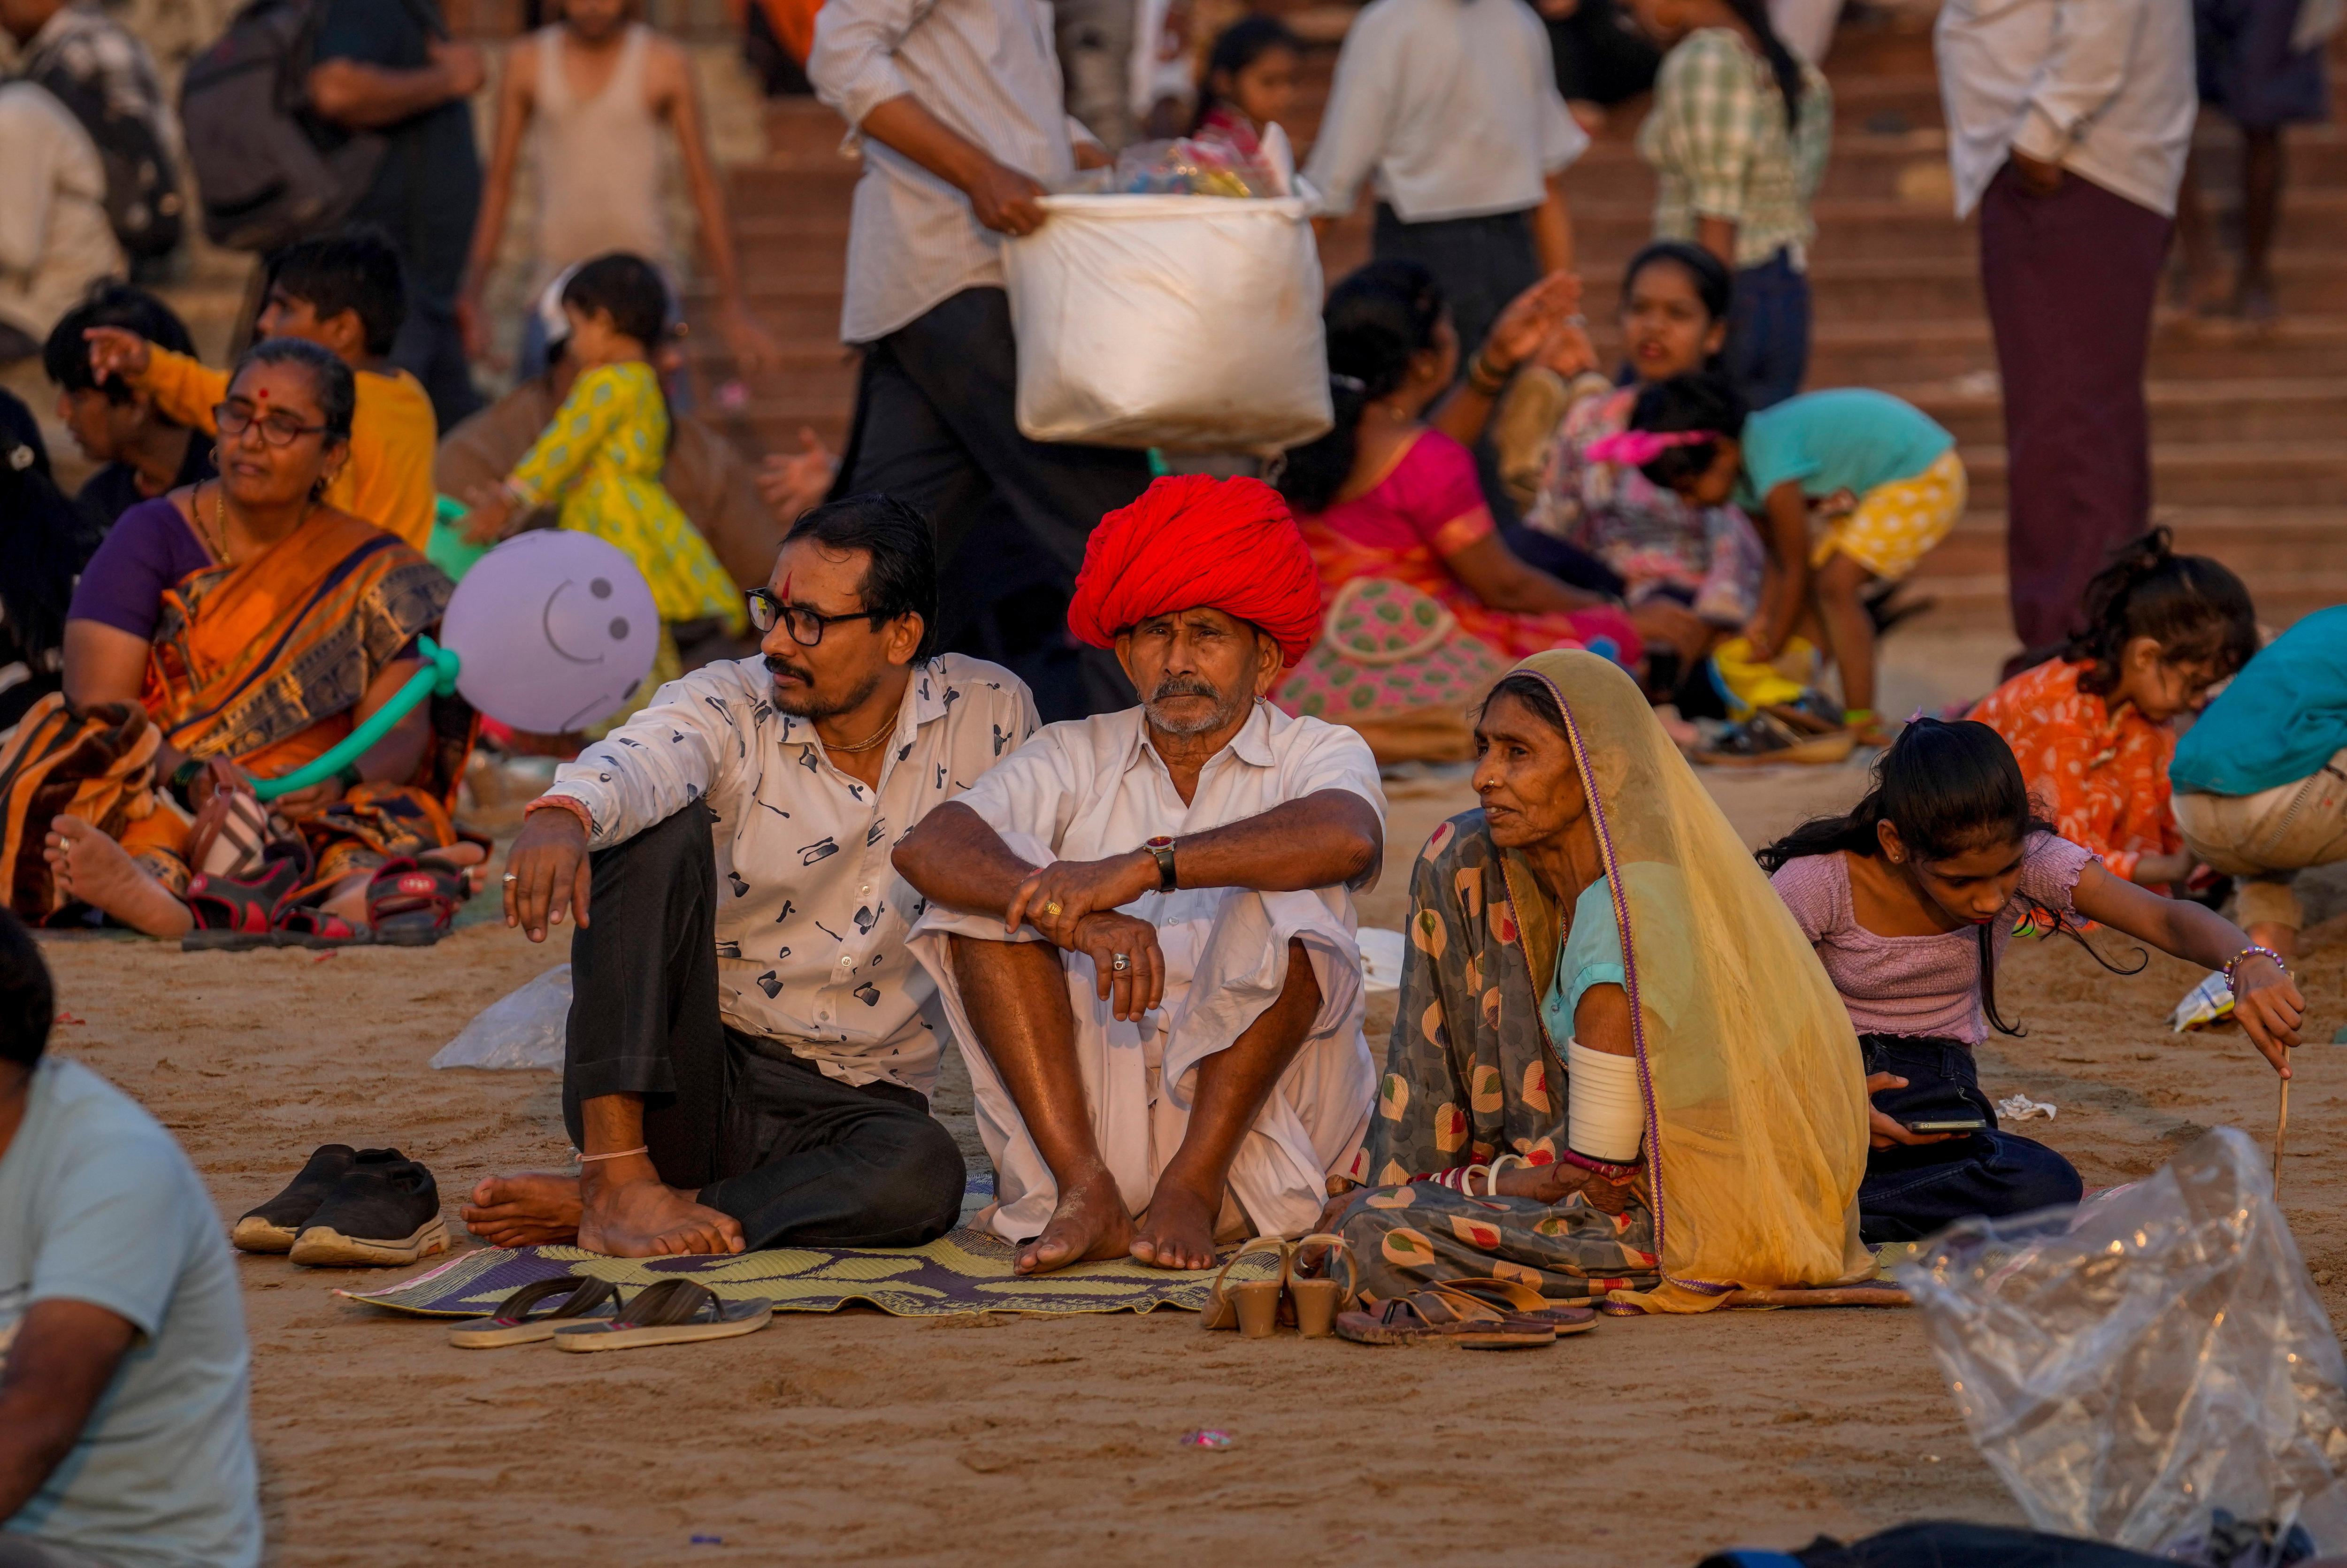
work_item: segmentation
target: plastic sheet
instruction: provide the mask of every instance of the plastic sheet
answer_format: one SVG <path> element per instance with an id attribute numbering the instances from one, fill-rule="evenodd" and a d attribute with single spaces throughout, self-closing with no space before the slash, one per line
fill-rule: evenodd
<path id="1" fill-rule="evenodd" d="M 518 1068 L 559 1068 L 563 1065 L 568 1017 L 572 999 L 571 966 L 564 962 L 509 993 L 479 1012 L 458 1035 L 430 1060 L 432 1068 L 514 1069 Z"/>
<path id="2" fill-rule="evenodd" d="M 2037 1527 L 2157 1553 L 2207 1537 L 2219 1509 L 2243 1521 L 2301 1526 L 2323 1551 L 2347 1549 L 2347 1490 L 2336 1479 L 2347 1465 L 2347 1361 L 2272 1197 L 2264 1153 L 2238 1129 L 2221 1128 L 2193 1143 L 2158 1174 L 2069 1209 L 1951 1226 L 1895 1272 L 1922 1310 L 1927 1336 L 1977 1445 Z"/>
<path id="3" fill-rule="evenodd" d="M 1018 348 L 1017 423 L 1034 440 L 1194 450 L 1275 452 L 1311 440 L 1333 424 L 1321 319 L 1322 279 L 1306 199 L 1236 200 L 1209 196 L 1061 194 L 1041 199 L 1049 219 L 1033 233 L 1004 243 L 1006 281 Z"/>

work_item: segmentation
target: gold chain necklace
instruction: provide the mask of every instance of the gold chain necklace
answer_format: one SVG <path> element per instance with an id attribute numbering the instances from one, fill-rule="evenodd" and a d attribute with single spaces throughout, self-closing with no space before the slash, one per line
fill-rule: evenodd
<path id="1" fill-rule="evenodd" d="M 231 566 L 234 564 L 228 549 L 226 539 L 225 492 L 224 482 L 215 480 L 215 527 L 216 538 L 210 542 L 222 566 Z M 191 506 L 191 510 L 200 515 L 200 506 Z"/>
<path id="2" fill-rule="evenodd" d="M 823 743 L 827 753 L 851 754 L 866 752 L 877 746 L 893 734 L 896 726 L 894 717 L 865 742 L 849 744 L 838 744 L 827 742 Z"/>

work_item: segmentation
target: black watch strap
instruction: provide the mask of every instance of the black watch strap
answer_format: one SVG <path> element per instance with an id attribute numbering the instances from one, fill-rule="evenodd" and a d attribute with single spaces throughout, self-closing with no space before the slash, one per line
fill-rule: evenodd
<path id="1" fill-rule="evenodd" d="M 1159 874 L 1159 890 L 1167 892 L 1177 890 L 1179 886 L 1175 866 L 1174 841 L 1171 838 L 1162 836 L 1147 841 L 1143 846 L 1156 861 Z"/>

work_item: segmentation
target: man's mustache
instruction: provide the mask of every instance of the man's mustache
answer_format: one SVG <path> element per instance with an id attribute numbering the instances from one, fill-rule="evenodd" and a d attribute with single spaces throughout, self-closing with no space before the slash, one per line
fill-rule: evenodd
<path id="1" fill-rule="evenodd" d="M 805 670 L 772 654 L 764 655 L 763 661 L 772 675 L 788 675 L 810 685 L 814 684 L 814 678 L 811 671 Z"/>
<path id="2" fill-rule="evenodd" d="M 1177 696 L 1196 696 L 1218 700 L 1222 694 L 1218 690 L 1202 679 L 1194 677 L 1169 676 L 1160 682 L 1150 700 L 1153 702 L 1161 702 Z"/>

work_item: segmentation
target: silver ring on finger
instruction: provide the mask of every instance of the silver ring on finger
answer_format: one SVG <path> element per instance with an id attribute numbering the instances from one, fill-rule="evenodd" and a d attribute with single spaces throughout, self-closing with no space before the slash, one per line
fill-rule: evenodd
<path id="1" fill-rule="evenodd" d="M 502 879 L 504 883 L 508 884 L 516 883 L 519 880 L 518 874 L 509 871 L 505 873 Z"/>
<path id="2" fill-rule="evenodd" d="M 1120 952 L 1112 954 L 1111 968 L 1112 972 L 1121 973 L 1128 971 L 1132 966 L 1129 955 Z"/>

